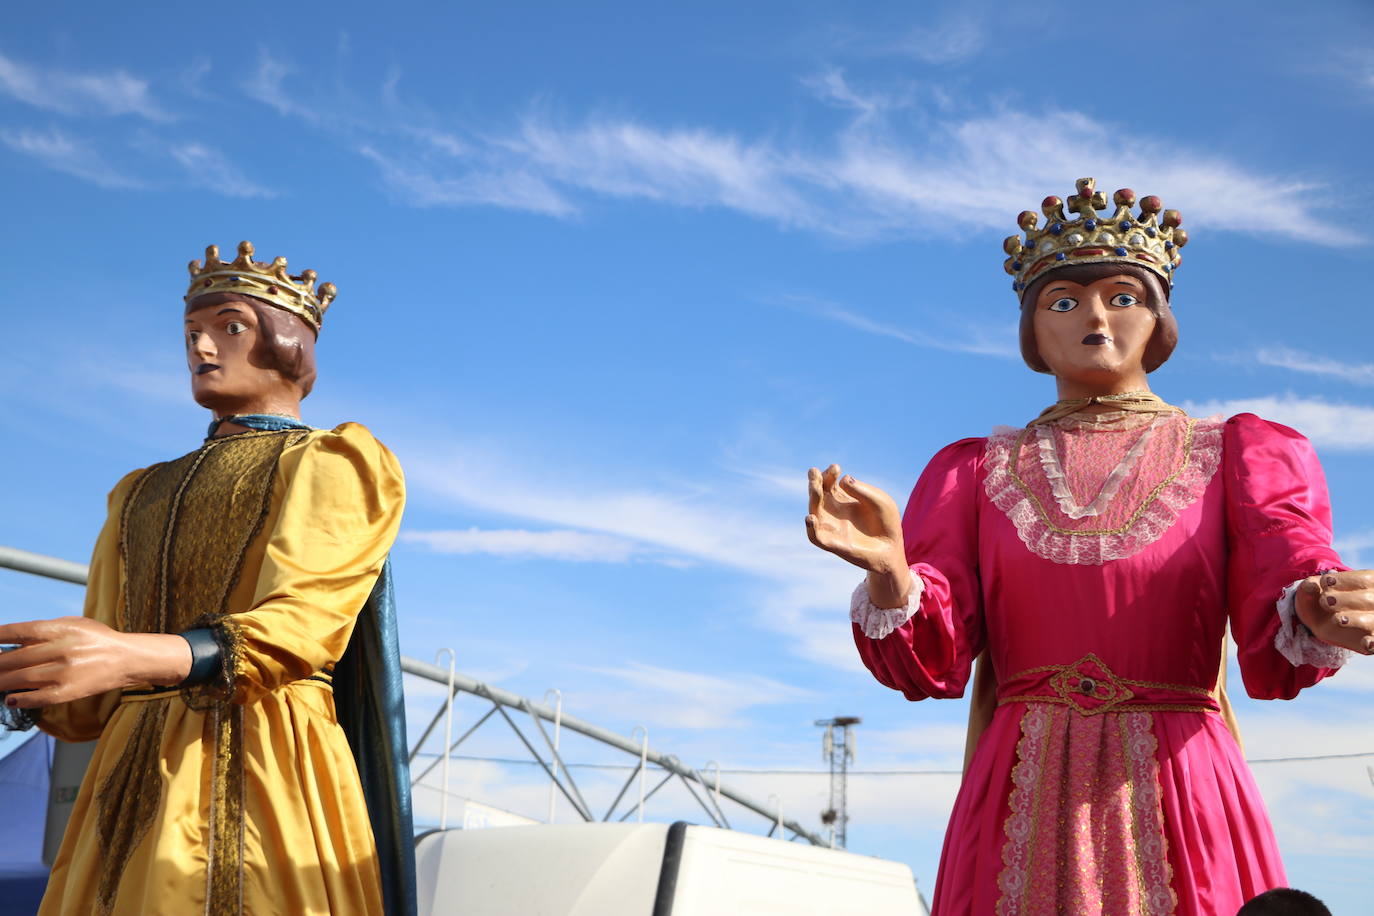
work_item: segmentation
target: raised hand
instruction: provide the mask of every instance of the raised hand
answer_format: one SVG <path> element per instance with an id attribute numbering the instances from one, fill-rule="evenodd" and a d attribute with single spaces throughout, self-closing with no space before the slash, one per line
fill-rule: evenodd
<path id="1" fill-rule="evenodd" d="M 869 597 L 877 607 L 896 607 L 904 604 L 912 581 L 905 557 L 900 513 L 893 499 L 882 490 L 842 474 L 840 467 L 833 464 L 823 473 L 814 467 L 808 470 L 809 496 L 809 513 L 806 518 L 807 534 L 813 544 L 869 571 Z"/>
<path id="2" fill-rule="evenodd" d="M 1296 597 L 1296 610 L 1299 618 L 1317 638 L 1326 643 L 1343 647 L 1367 655 L 1374 654 L 1374 570 L 1332 571 L 1305 580 Z"/>
<path id="3" fill-rule="evenodd" d="M 0 644 L 18 644 L 18 648 L 0 654 L 0 692 L 7 693 L 5 704 L 17 708 L 33 708 L 70 701 L 116 689 L 144 684 L 175 685 L 190 671 L 191 653 L 187 640 L 172 634 L 122 633 L 102 623 L 82 616 L 0 625 Z"/>

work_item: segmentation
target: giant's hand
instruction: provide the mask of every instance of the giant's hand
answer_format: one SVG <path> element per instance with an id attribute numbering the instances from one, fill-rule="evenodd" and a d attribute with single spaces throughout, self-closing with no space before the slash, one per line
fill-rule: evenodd
<path id="1" fill-rule="evenodd" d="M 1308 578 L 1297 591 L 1296 602 L 1297 616 L 1317 638 L 1326 643 L 1343 647 L 1367 655 L 1374 654 L 1374 570 L 1335 571 Z"/>
<path id="2" fill-rule="evenodd" d="M 168 634 L 124 633 L 86 617 L 66 617 L 0 626 L 0 644 L 18 644 L 18 648 L 0 654 L 0 692 L 8 693 L 4 701 L 14 708 L 32 708 L 72 701 L 104 692 L 142 684 L 175 685 L 185 678 L 191 667 L 191 648 L 183 637 Z"/>
<path id="3" fill-rule="evenodd" d="M 833 464 L 823 473 L 815 468 L 809 469 L 809 513 L 805 520 L 808 536 L 813 544 L 869 571 L 869 597 L 877 607 L 897 607 L 905 604 L 911 584 L 910 571 L 906 563 L 900 512 L 891 497 L 880 489 L 843 475 L 839 466 Z"/>

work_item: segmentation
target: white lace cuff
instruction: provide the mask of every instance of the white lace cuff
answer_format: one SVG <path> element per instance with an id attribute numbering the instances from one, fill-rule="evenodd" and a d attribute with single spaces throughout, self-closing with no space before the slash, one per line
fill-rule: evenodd
<path id="1" fill-rule="evenodd" d="M 924 580 L 913 571 L 912 576 L 913 582 L 906 606 L 885 609 L 874 606 L 868 594 L 867 578 L 861 581 L 851 597 L 850 620 L 859 625 L 865 636 L 874 640 L 885 638 L 908 620 L 917 612 L 924 589 Z"/>
<path id="2" fill-rule="evenodd" d="M 1275 649 L 1294 666 L 1305 664 L 1327 668 L 1341 668 L 1353 653 L 1345 648 L 1328 644 L 1316 638 L 1298 619 L 1295 604 L 1297 590 L 1304 580 L 1300 579 L 1284 588 L 1276 607 L 1281 622 L 1274 643 Z"/>

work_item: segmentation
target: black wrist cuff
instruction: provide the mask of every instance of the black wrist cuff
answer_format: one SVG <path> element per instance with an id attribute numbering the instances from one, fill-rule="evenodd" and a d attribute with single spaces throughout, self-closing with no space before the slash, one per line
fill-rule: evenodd
<path id="1" fill-rule="evenodd" d="M 199 628 L 185 631 L 178 634 L 188 642 L 192 655 L 192 664 L 188 674 L 178 687 L 192 687 L 212 682 L 220 676 L 223 666 L 223 654 L 220 644 L 211 628 Z"/>

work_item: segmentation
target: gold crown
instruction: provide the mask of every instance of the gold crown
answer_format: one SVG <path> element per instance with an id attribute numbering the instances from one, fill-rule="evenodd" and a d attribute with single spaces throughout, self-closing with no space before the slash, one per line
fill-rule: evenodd
<path id="1" fill-rule="evenodd" d="M 300 317 L 318 333 L 324 313 L 337 294 L 335 284 L 326 282 L 315 289 L 316 271 L 308 270 L 296 276 L 288 274 L 286 257 L 277 257 L 270 264 L 251 260 L 255 249 L 249 241 L 239 242 L 237 258 L 231 262 L 220 261 L 218 246 L 207 246 L 204 268 L 197 259 L 187 265 L 192 280 L 184 301 L 189 304 L 197 297 L 211 293 L 241 293 L 261 299 Z"/>
<path id="2" fill-rule="evenodd" d="M 1081 178 L 1076 183 L 1078 194 L 1068 197 L 1067 208 L 1079 218 L 1066 218 L 1063 201 L 1054 195 L 1044 198 L 1041 209 L 1048 222 L 1044 229 L 1037 229 L 1038 215 L 1032 211 L 1023 211 L 1016 222 L 1027 233 L 1024 241 L 1017 235 L 1008 236 L 1003 247 L 1009 256 L 1003 266 L 1014 278 L 1013 289 L 1021 294 L 1036 277 L 1056 267 L 1077 264 L 1116 262 L 1140 265 L 1154 271 L 1169 287 L 1182 258 L 1179 250 L 1187 243 L 1187 231 L 1180 228 L 1181 216 L 1177 210 L 1163 210 L 1159 197 L 1149 195 L 1141 200 L 1139 216 L 1130 212 L 1136 201 L 1135 191 L 1121 188 L 1111 197 L 1116 209 L 1109 218 L 1098 213 L 1108 208 L 1106 194 L 1095 190 L 1094 178 Z"/>

